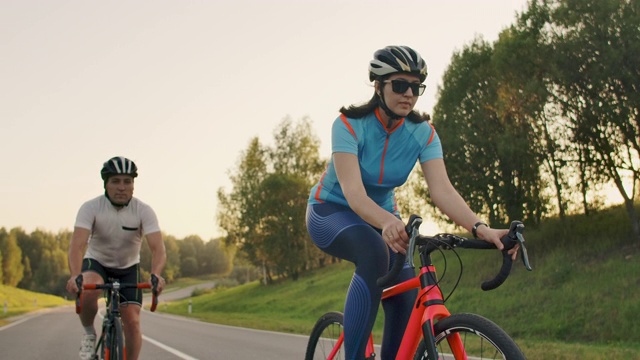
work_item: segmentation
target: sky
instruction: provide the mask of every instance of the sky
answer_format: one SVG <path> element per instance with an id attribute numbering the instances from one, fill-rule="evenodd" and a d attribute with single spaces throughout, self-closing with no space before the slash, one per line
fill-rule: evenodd
<path id="1" fill-rule="evenodd" d="M 479 36 L 492 43 L 526 8 L 527 0 L 141 0 L 119 1 L 73 0 L 1 0 L 0 5 L 0 153 L 3 159 L 0 174 L 0 227 L 51 231 L 72 230 L 80 204 L 103 193 L 103 184 L 99 174 L 103 162 L 114 156 L 125 156 L 135 161 L 139 169 L 134 195 L 154 208 L 164 233 L 180 238 L 196 234 L 206 241 L 224 234 L 216 223 L 217 190 L 231 191 L 230 173 L 234 172 L 251 139 L 258 137 L 263 144 L 270 145 L 279 124 L 287 117 L 294 121 L 307 117 L 320 141 L 321 157 L 330 158 L 330 127 L 341 106 L 368 101 L 373 91 L 366 68 L 375 51 L 388 45 L 408 45 L 420 53 L 428 65 L 427 89 L 415 108 L 432 114 L 439 84 L 453 54 Z"/>

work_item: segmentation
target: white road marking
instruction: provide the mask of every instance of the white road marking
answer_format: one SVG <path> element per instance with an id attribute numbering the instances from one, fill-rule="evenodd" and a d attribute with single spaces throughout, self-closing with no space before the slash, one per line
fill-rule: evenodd
<path id="1" fill-rule="evenodd" d="M 188 355 L 181 352 L 162 343 L 144 335 L 143 334 L 142 338 L 147 341 L 155 345 L 172 354 L 177 356 L 181 359 L 186 360 L 199 360 L 196 358 Z"/>

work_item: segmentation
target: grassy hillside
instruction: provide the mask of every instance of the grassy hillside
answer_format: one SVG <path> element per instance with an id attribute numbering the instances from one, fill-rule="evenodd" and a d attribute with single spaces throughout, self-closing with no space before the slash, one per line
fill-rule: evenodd
<path id="1" fill-rule="evenodd" d="M 38 293 L 3 285 L 0 284 L 0 326 L 4 325 L 5 321 L 3 319 L 43 308 L 52 307 L 67 304 L 71 304 L 71 302 L 57 296 Z M 5 311 L 5 303 L 6 305 L 6 314 Z"/>
<path id="2" fill-rule="evenodd" d="M 501 288 L 485 293 L 478 287 L 482 281 L 491 277 L 498 269 L 499 253 L 488 251 L 459 250 L 464 266 L 462 281 L 447 304 L 451 312 L 474 312 L 494 320 L 516 339 L 530 359 L 588 359 L 640 358 L 640 327 L 636 325 L 640 310 L 640 246 L 630 233 L 627 217 L 622 208 L 612 208 L 589 217 L 577 216 L 569 219 L 548 221 L 538 229 L 527 228 L 525 232 L 534 272 L 527 272 L 519 261 L 515 266 L 512 275 Z M 271 286 L 264 286 L 254 283 L 204 294 L 190 299 L 161 306 L 160 311 L 189 316 L 211 322 L 304 334 L 308 334 L 320 314 L 329 310 L 341 310 L 353 268 L 351 264 L 343 262 L 307 274 L 297 281 L 287 281 Z M 443 292 L 448 295 L 460 270 L 455 257 L 448 257 L 446 273 L 441 259 L 436 259 L 439 274 L 443 277 Z M 376 338 L 380 338 L 382 313 L 381 311 L 374 331 Z M 192 315 L 187 315 L 188 301 L 192 301 Z"/>

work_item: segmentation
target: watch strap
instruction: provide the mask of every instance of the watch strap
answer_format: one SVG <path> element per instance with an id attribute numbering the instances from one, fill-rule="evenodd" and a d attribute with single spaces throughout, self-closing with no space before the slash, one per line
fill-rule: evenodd
<path id="1" fill-rule="evenodd" d="M 482 225 L 489 227 L 487 223 L 480 221 L 476 223 L 475 223 L 472 228 L 472 234 L 474 238 L 477 238 L 477 228 Z"/>

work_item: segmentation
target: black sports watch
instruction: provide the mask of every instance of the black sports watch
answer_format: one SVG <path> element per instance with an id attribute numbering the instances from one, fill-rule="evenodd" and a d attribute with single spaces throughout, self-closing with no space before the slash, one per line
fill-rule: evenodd
<path id="1" fill-rule="evenodd" d="M 472 228 L 472 234 L 474 238 L 477 238 L 477 228 L 482 225 L 489 227 L 489 226 L 487 223 L 480 221 L 476 223 L 475 223 Z"/>

